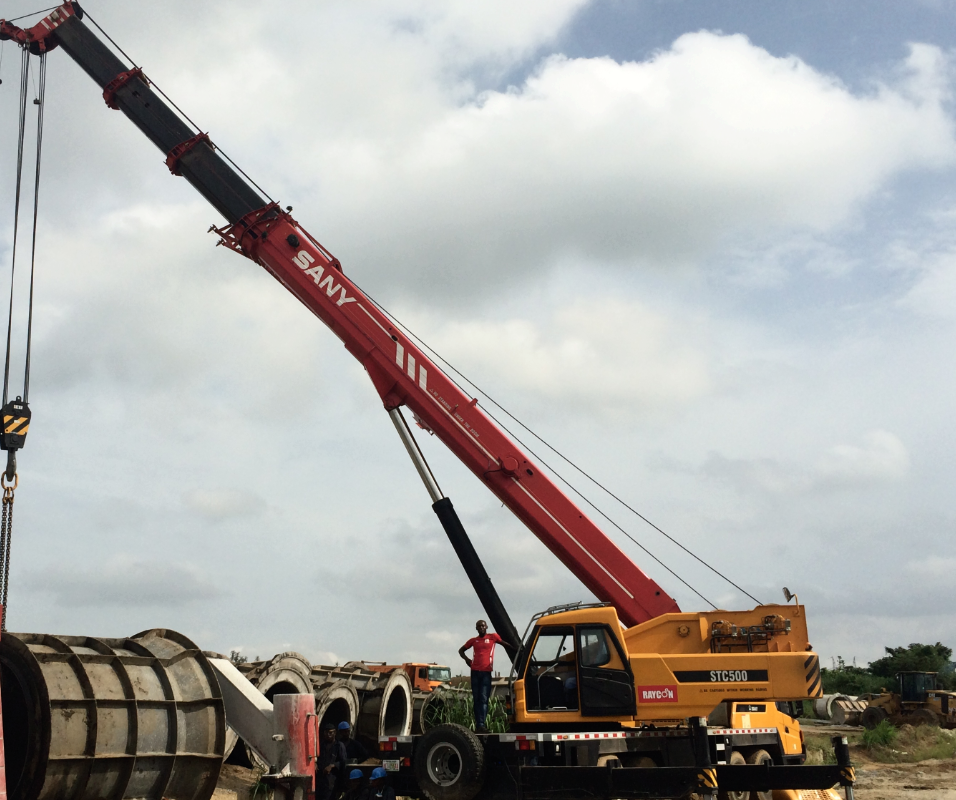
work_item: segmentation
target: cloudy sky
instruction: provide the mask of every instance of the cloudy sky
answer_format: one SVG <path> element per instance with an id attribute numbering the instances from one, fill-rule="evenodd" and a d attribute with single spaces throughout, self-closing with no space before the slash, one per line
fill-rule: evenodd
<path id="1" fill-rule="evenodd" d="M 956 480 L 956 378 L 950 367 L 956 330 L 956 18 L 956 2 L 624 0 L 227 2 L 140 4 L 85 0 L 87 11 L 216 142 L 334 253 L 357 283 L 521 421 L 681 543 L 762 601 L 778 601 L 785 584 L 807 605 L 813 645 L 824 656 L 871 661 L 886 647 L 926 640 L 956 646 L 956 545 L 951 488 Z M 106 108 L 96 87 L 61 50 L 49 56 L 38 250 L 30 436 L 20 457 L 9 624 L 13 630 L 123 637 L 151 627 L 175 628 L 209 649 L 266 657 L 291 648 L 316 661 L 428 659 L 463 667 L 455 652 L 482 614 L 372 385 L 338 341 L 259 267 L 215 245 L 206 228 L 221 221 L 123 116 Z M 439 443 L 422 433 L 422 448 L 459 511 L 519 628 L 537 610 L 590 595 Z M 524 432 L 522 439 L 696 591 L 696 595 L 603 521 L 611 537 L 688 610 L 748 607 L 752 602 L 573 472 Z M 0 259 L 9 274 L 20 54 L 4 44 L 0 88 Z M 13 392 L 20 392 L 26 282 L 17 282 Z M 33 12 L 36 2 L 1 0 L 0 16 Z"/>

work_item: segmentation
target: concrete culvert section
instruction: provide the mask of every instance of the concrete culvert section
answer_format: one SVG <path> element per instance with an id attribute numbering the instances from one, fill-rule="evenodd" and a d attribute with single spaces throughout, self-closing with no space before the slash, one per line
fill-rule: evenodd
<path id="1" fill-rule="evenodd" d="M 272 702 L 277 695 L 288 694 L 309 694 L 313 691 L 310 677 L 312 668 L 310 662 L 301 654 L 294 652 L 286 652 L 275 655 L 271 660 L 257 663 L 254 668 L 247 673 L 246 677 Z M 262 761 L 261 757 L 246 745 L 246 754 L 249 762 L 254 767 L 266 770 L 269 766 Z"/>
<path id="2" fill-rule="evenodd" d="M 412 722 L 412 683 L 403 669 L 398 668 L 385 674 L 372 690 L 365 693 L 362 699 L 357 728 L 359 734 L 377 744 L 379 736 L 402 736 L 410 734 Z"/>
<path id="3" fill-rule="evenodd" d="M 295 651 L 278 654 L 268 661 L 263 662 L 246 676 L 271 701 L 277 694 L 307 694 L 312 692 L 311 676 L 311 665 L 305 657 Z"/>
<path id="4" fill-rule="evenodd" d="M 338 680 L 314 687 L 316 707 L 316 712 L 320 726 L 327 722 L 337 726 L 341 722 L 348 722 L 353 729 L 358 719 L 359 709 L 359 698 L 355 687 L 345 680 Z"/>
<path id="5" fill-rule="evenodd" d="M 148 800 L 207 800 L 214 791 L 222 763 L 225 741 L 225 715 L 218 681 L 204 654 L 188 639 L 172 631 L 154 629 L 127 639 L 114 639 L 5 633 L 0 641 L 0 663 L 7 788 L 11 800 L 120 800 L 128 796 Z"/>

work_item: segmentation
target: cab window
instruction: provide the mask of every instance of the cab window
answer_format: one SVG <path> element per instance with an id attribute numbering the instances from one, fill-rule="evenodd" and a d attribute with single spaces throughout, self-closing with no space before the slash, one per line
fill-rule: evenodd
<path id="1" fill-rule="evenodd" d="M 536 710 L 569 710 L 578 708 L 577 671 L 574 628 L 570 627 L 546 627 L 541 630 L 535 642 L 525 673 L 525 689 L 528 708 Z"/>
<path id="2" fill-rule="evenodd" d="M 550 629 L 545 628 L 537 639 L 531 658 L 532 668 L 551 666 L 556 666 L 556 662 L 566 659 L 570 653 L 572 662 L 574 648 L 572 628 Z"/>
<path id="3" fill-rule="evenodd" d="M 581 627 L 578 631 L 579 659 L 582 667 L 600 667 L 609 663 L 611 659 L 611 653 L 606 630 L 602 628 Z"/>

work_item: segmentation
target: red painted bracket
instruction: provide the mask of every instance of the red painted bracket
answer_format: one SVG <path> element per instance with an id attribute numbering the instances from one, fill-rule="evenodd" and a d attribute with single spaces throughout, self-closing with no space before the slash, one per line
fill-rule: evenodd
<path id="1" fill-rule="evenodd" d="M 9 39 L 29 48 L 30 52 L 36 55 L 53 50 L 59 44 L 53 37 L 54 29 L 71 17 L 76 16 L 82 18 L 82 11 L 71 2 L 66 2 L 31 28 L 24 30 L 0 18 L 0 40 Z"/>
<path id="2" fill-rule="evenodd" d="M 166 160 L 166 164 L 172 174 L 177 176 L 182 175 L 177 166 L 181 158 L 195 147 L 201 142 L 207 142 L 212 147 L 214 147 L 209 138 L 208 133 L 200 133 L 195 136 L 175 146 L 168 154 Z"/>
<path id="3" fill-rule="evenodd" d="M 143 74 L 142 69 L 137 67 L 131 70 L 120 73 L 105 86 L 103 93 L 103 97 L 108 107 L 115 110 L 119 110 L 119 106 L 116 102 L 115 96 L 117 91 L 136 77 L 141 77 L 148 85 L 149 81 Z"/>

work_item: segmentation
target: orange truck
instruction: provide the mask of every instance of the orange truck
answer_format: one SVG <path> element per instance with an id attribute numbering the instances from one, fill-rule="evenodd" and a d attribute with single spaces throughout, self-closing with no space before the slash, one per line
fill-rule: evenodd
<path id="1" fill-rule="evenodd" d="M 383 662 L 371 662 L 365 661 L 365 665 L 368 670 L 378 672 L 389 672 L 400 667 L 407 673 L 412 683 L 413 689 L 424 692 L 430 692 L 440 685 L 448 682 L 451 678 L 451 671 L 449 667 L 434 663 L 412 662 L 390 665 Z"/>

